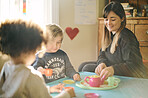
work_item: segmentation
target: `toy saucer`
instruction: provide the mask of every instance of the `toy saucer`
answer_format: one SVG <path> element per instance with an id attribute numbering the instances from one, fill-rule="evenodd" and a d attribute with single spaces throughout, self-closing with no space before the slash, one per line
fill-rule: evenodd
<path id="1" fill-rule="evenodd" d="M 99 98 L 99 94 L 95 93 L 88 93 L 84 94 L 85 98 Z"/>
<path id="2" fill-rule="evenodd" d="M 109 86 L 108 83 L 107 79 L 106 81 L 105 79 L 104 84 L 99 87 L 94 87 L 88 86 L 90 85 L 83 80 L 79 81 L 81 82 L 76 83 L 76 86 L 84 89 L 88 89 L 99 90 L 106 90 L 113 89 L 117 87 L 118 87 L 118 85 L 120 81 L 120 79 L 118 78 L 114 78 L 114 85 L 113 86 Z"/>
<path id="3" fill-rule="evenodd" d="M 68 84 L 72 84 L 76 82 L 73 80 L 64 80 L 63 83 Z"/>

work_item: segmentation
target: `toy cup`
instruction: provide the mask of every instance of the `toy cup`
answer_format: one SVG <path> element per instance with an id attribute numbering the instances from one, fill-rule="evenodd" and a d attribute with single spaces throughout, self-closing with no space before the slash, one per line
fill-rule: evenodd
<path id="1" fill-rule="evenodd" d="M 108 77 L 107 82 L 108 80 L 108 86 L 114 86 L 115 78 L 113 77 Z"/>
<path id="2" fill-rule="evenodd" d="M 44 72 L 45 75 L 48 76 L 52 76 L 52 72 L 53 73 L 52 69 L 45 69 Z"/>
<path id="3" fill-rule="evenodd" d="M 100 85 L 102 85 L 104 83 L 105 77 L 101 78 L 100 76 L 95 75 L 93 76 L 89 76 L 85 77 L 84 81 L 90 85 L 92 87 L 100 87 Z"/>
<path id="4" fill-rule="evenodd" d="M 70 97 L 73 97 L 71 98 L 76 97 L 74 89 L 74 87 L 69 87 L 71 86 L 67 87 L 64 87 L 64 90 L 69 91 L 70 91 L 70 92 L 72 96 Z"/>
<path id="5" fill-rule="evenodd" d="M 73 89 L 74 91 L 74 87 L 64 87 L 64 89 Z"/>

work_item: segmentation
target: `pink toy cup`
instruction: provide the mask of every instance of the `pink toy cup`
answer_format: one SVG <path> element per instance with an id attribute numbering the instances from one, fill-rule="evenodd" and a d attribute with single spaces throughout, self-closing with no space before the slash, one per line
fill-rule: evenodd
<path id="1" fill-rule="evenodd" d="M 100 85 L 102 85 L 104 83 L 105 77 L 101 78 L 100 76 L 95 75 L 93 76 L 89 76 L 85 77 L 84 81 L 90 85 L 92 87 L 100 87 Z"/>

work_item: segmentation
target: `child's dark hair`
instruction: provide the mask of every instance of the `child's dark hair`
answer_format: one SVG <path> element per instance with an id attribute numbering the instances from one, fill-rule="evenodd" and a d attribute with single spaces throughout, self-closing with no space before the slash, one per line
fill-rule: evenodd
<path id="1" fill-rule="evenodd" d="M 41 44 L 44 40 L 45 42 L 43 35 L 43 31 L 38 25 L 31 22 L 27 22 L 22 20 L 9 20 L 5 21 L 5 22 L 1 24 L 0 29 L 0 51 L 4 54 L 11 55 L 9 56 L 16 58 L 14 57 L 19 57 L 21 53 L 25 53 L 34 52 L 36 51 L 38 47 L 41 47 Z"/>

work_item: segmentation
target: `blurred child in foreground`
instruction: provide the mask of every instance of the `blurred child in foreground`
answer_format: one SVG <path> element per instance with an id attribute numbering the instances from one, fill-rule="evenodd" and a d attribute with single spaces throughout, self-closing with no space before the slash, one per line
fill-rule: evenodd
<path id="1" fill-rule="evenodd" d="M 35 55 L 34 55 L 38 49 L 40 49 L 42 42 L 44 42 L 43 32 L 41 28 L 37 25 L 32 23 L 33 22 L 26 22 L 22 20 L 14 20 L 10 21 L 6 21 L 0 25 L 0 51 L 4 54 L 6 54 L 10 56 L 11 60 L 5 63 L 2 69 L 0 76 L 0 97 L 5 98 L 51 98 L 50 93 L 49 87 L 45 85 L 44 79 L 40 77 L 32 72 L 33 69 L 30 70 L 27 66 L 31 64 L 34 60 L 35 59 Z M 57 97 L 61 97 L 68 98 L 76 96 L 73 90 L 73 89 L 70 89 L 66 91 L 62 91 Z M 64 86 L 60 83 L 58 86 L 54 87 L 60 90 Z"/>

